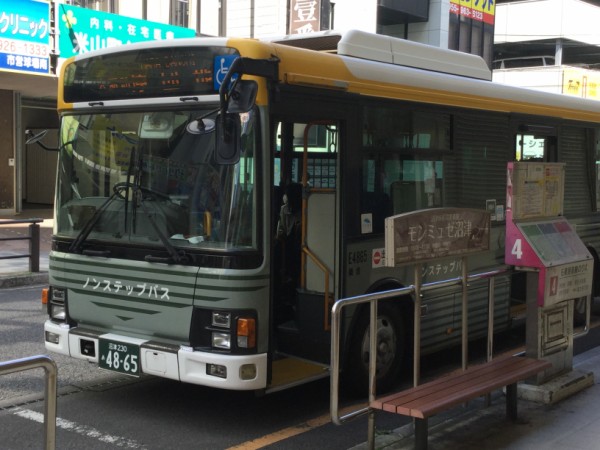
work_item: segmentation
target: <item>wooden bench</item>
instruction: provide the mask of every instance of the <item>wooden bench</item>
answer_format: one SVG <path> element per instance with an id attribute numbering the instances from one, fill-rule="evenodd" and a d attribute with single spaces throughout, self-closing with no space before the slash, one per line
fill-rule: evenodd
<path id="1" fill-rule="evenodd" d="M 426 449 L 428 437 L 428 418 L 436 414 L 506 386 L 506 409 L 507 417 L 514 422 L 517 418 L 517 382 L 531 377 L 552 366 L 548 361 L 516 356 L 498 358 L 483 364 L 470 367 L 463 371 L 450 373 L 432 381 L 404 391 L 376 399 L 369 405 L 374 408 L 415 418 L 415 449 Z"/>

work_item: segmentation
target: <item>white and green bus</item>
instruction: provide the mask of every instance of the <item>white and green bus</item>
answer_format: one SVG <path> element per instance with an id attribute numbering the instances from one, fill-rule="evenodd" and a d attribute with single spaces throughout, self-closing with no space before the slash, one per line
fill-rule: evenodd
<path id="1" fill-rule="evenodd" d="M 566 161 L 565 211 L 596 258 L 599 247 L 597 160 L 599 151 L 600 103 L 495 84 L 481 58 L 383 36 L 351 31 L 343 35 L 327 34 L 322 38 L 337 41 L 334 53 L 299 48 L 310 40 L 261 41 L 250 39 L 202 38 L 138 44 L 87 53 L 68 60 L 61 69 L 58 100 L 61 122 L 53 239 L 50 257 L 45 344 L 48 350 L 98 364 L 102 368 L 134 376 L 146 374 L 218 388 L 270 392 L 328 375 L 330 352 L 330 309 L 336 299 L 412 285 L 414 267 L 386 268 L 384 262 L 384 218 L 400 213 L 434 207 L 464 207 L 492 210 L 491 250 L 468 258 L 470 271 L 493 270 L 504 265 L 504 218 L 506 163 L 515 160 Z M 389 389 L 411 360 L 413 301 L 408 295 L 379 303 L 377 387 Z M 421 344 L 423 354 L 460 343 L 461 295 L 457 286 L 423 294 Z M 343 319 L 343 375 L 349 386 L 366 385 L 368 377 L 368 309 L 350 308 Z M 525 290 L 519 275 L 504 274 L 495 281 L 495 330 L 507 330 L 523 304 Z M 469 287 L 471 338 L 483 335 L 487 328 L 487 284 L 475 282 Z M 460 276 L 461 259 L 447 258 L 423 266 L 423 283 Z"/>

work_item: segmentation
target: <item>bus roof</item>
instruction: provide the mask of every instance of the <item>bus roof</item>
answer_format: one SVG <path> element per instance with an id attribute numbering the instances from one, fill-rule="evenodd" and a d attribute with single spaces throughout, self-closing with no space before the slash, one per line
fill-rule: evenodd
<path id="1" fill-rule="evenodd" d="M 328 52 L 375 61 L 445 73 L 486 80 L 492 80 L 491 71 L 483 59 L 479 56 L 457 51 L 443 49 L 429 45 L 385 35 L 369 33 L 357 30 L 343 32 L 329 31 L 300 35 L 287 36 L 269 40 L 273 42 L 308 49 Z"/>
<path id="2" fill-rule="evenodd" d="M 344 90 L 362 95 L 406 100 L 425 103 L 510 113 L 535 114 L 544 116 L 600 123 L 600 102 L 562 94 L 551 93 L 492 82 L 483 74 L 489 71 L 481 58 L 459 52 L 431 47 L 391 37 L 352 31 L 339 36 L 336 54 L 306 50 L 297 47 L 309 47 L 315 44 L 304 44 L 300 41 L 272 40 L 271 44 L 275 43 L 273 53 L 281 58 L 280 71 L 281 80 L 290 84 L 302 84 Z M 470 62 L 473 67 L 467 70 L 471 76 L 460 73 L 460 61 Z M 333 37 L 325 35 L 330 41 Z"/>
<path id="3" fill-rule="evenodd" d="M 73 58 L 75 60 L 129 50 L 158 48 L 158 46 L 171 48 L 204 45 L 237 48 L 242 56 L 259 59 L 279 58 L 279 82 L 348 92 L 366 96 L 398 99 L 424 103 L 510 113 L 534 114 L 560 118 L 600 123 L 600 105 L 598 101 L 516 87 L 489 81 L 487 66 L 480 57 L 454 51 L 441 49 L 387 36 L 375 35 L 359 31 L 352 31 L 345 33 L 327 32 L 308 38 L 291 37 L 263 40 L 240 38 L 192 38 L 136 44 L 93 52 Z M 261 92 L 258 99 L 259 104 L 266 104 L 267 100 Z M 71 109 L 66 105 L 59 97 L 59 109 Z M 325 51 L 309 50 L 301 47 L 321 48 Z"/>

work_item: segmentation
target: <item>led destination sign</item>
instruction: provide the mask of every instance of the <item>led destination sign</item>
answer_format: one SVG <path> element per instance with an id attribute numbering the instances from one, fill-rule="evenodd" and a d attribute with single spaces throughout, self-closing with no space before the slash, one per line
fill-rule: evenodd
<path id="1" fill-rule="evenodd" d="M 170 47 L 172 48 L 137 50 L 113 55 L 109 54 L 102 57 L 76 60 L 65 68 L 66 74 L 63 89 L 64 101 L 69 103 L 141 98 L 153 98 L 171 96 L 183 96 L 215 94 L 215 79 L 222 78 L 223 66 L 218 62 L 226 57 L 230 59 L 237 54 L 234 49 L 219 47 Z"/>

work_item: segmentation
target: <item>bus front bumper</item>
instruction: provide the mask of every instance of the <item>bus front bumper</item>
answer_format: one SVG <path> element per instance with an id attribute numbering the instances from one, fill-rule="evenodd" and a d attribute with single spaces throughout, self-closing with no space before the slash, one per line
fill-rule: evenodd
<path id="1" fill-rule="evenodd" d="M 100 362 L 100 340 L 119 346 L 129 346 L 140 350 L 136 355 L 135 364 L 140 366 L 135 375 L 147 374 L 194 384 L 233 390 L 263 390 L 267 384 L 267 354 L 238 355 L 220 354 L 196 351 L 189 347 L 167 344 L 110 333 L 97 333 L 93 331 L 69 327 L 67 324 L 58 324 L 48 320 L 44 323 L 45 339 L 45 347 L 49 351 L 106 366 Z M 116 372 L 131 375 L 121 370 L 112 370 Z M 127 368 L 134 366 L 127 361 Z"/>

